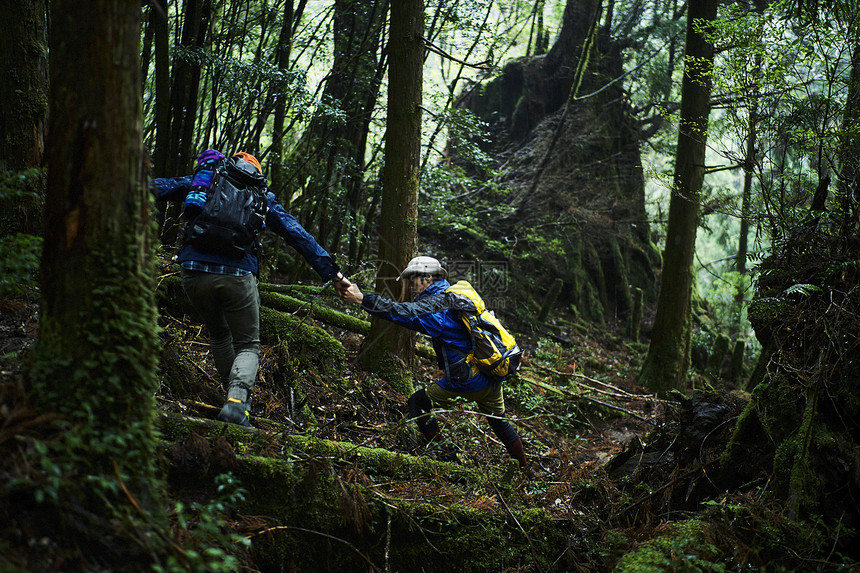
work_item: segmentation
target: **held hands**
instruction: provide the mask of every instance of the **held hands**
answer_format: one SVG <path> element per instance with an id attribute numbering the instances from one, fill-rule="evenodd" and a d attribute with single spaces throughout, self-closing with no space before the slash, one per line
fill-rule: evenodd
<path id="1" fill-rule="evenodd" d="M 345 296 L 349 287 L 351 287 L 353 283 L 350 282 L 342 273 L 338 273 L 338 274 L 333 280 L 333 284 L 337 294 L 340 298 L 345 300 Z"/>
<path id="2" fill-rule="evenodd" d="M 345 293 L 342 297 L 345 302 L 352 303 L 361 303 L 363 300 L 363 294 L 360 290 L 356 284 L 350 284 Z"/>

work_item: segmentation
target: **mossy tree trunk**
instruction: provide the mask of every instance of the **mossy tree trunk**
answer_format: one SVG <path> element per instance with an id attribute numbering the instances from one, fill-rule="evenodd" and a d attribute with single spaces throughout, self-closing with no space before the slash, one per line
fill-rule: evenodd
<path id="1" fill-rule="evenodd" d="M 703 177 L 712 79 L 711 72 L 714 56 L 714 48 L 699 28 L 716 19 L 717 4 L 716 0 L 694 0 L 689 4 L 686 40 L 687 54 L 684 69 L 680 122 L 661 283 L 651 342 L 638 381 L 659 395 L 664 395 L 673 388 L 683 389 L 687 383 L 686 374 L 690 362 L 692 269 Z"/>
<path id="2" fill-rule="evenodd" d="M 423 61 L 424 48 L 423 31 L 424 0 L 404 0 L 392 3 L 391 10 L 389 53 L 390 57 L 388 111 L 379 240 L 376 292 L 391 298 L 401 299 L 403 284 L 395 280 L 411 258 L 415 255 L 417 227 L 417 206 L 419 182 Z M 411 364 L 414 356 L 414 334 L 390 322 L 375 318 L 371 322 L 371 331 L 362 348 L 361 362 L 364 367 L 386 373 L 390 377 Z M 411 378 L 403 377 L 399 391 L 411 394 Z"/>
<path id="3" fill-rule="evenodd" d="M 26 0 L 0 11 L 0 71 L 0 110 L 0 173 L 8 170 L 21 171 L 42 166 L 44 150 L 44 129 L 47 111 L 47 91 L 48 87 L 47 66 L 46 10 L 44 0 Z M 37 233 L 41 223 L 41 214 L 38 201 L 22 202 L 4 199 L 0 206 L 0 236 L 18 232 Z M 44 177 L 34 174 L 26 178 L 26 197 L 35 198 L 44 196 Z"/>
<path id="4" fill-rule="evenodd" d="M 155 307 L 149 262 L 149 201 L 142 173 L 140 65 L 140 5 L 104 0 L 89 3 L 84 11 L 76 1 L 56 0 L 51 6 L 50 55 L 51 82 L 46 223 L 41 273 L 41 303 L 38 341 L 27 372 L 28 394 L 39 410 L 59 414 L 64 419 L 62 436 L 48 443 L 42 462 L 46 474 L 58 478 L 33 487 L 34 497 L 57 501 L 40 505 L 50 529 L 43 532 L 60 546 L 78 552 L 79 558 L 103 563 L 110 569 L 144 568 L 160 551 L 159 523 L 151 521 L 163 512 L 161 490 L 156 471 L 156 448 L 154 434 L 157 344 Z"/>
<path id="5" fill-rule="evenodd" d="M 622 27 L 615 29 L 601 22 L 612 22 L 610 6 L 594 0 L 567 0 L 558 36 L 549 52 L 539 57 L 515 59 L 506 64 L 499 75 L 468 94 L 463 103 L 489 125 L 493 136 L 486 148 L 503 165 L 494 182 L 511 191 L 515 215 L 499 217 L 494 230 L 497 236 L 517 236 L 521 245 L 511 258 L 514 283 L 522 298 L 542 297 L 557 276 L 565 281 L 558 305 L 569 307 L 586 319 L 601 322 L 627 318 L 632 309 L 631 289 L 642 288 L 645 303 L 656 300 L 656 272 L 660 256 L 652 244 L 644 198 L 645 181 L 640 156 L 640 145 L 647 136 L 625 97 L 624 66 L 628 32 Z"/>

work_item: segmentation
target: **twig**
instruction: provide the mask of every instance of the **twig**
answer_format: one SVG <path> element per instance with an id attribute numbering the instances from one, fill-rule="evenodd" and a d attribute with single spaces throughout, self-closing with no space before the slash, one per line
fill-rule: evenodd
<path id="1" fill-rule="evenodd" d="M 533 542 L 511 510 L 500 490 L 494 485 L 495 490 L 507 511 L 528 541 L 535 565 L 541 573 L 545 573 L 543 569 L 540 565 L 534 548 Z"/>
<path id="2" fill-rule="evenodd" d="M 597 404 L 629 415 L 635 418 L 656 426 L 656 422 L 644 417 L 624 408 L 599 400 L 570 391 L 565 389 L 561 389 L 539 381 L 531 379 L 521 375 L 522 379 L 529 383 L 560 394 L 570 396 Z"/>
<path id="3" fill-rule="evenodd" d="M 357 554 L 375 571 L 381 571 L 368 557 L 349 542 L 343 539 L 318 531 L 292 526 L 273 526 L 256 532 L 246 537 L 245 540 L 249 540 L 253 537 L 263 533 L 268 533 L 279 530 L 291 530 L 318 535 L 344 544 L 351 549 Z"/>
<path id="4" fill-rule="evenodd" d="M 464 66 L 484 71 L 488 71 L 493 70 L 491 66 L 483 65 L 488 63 L 488 61 L 477 63 L 479 64 L 472 64 L 459 59 L 450 54 L 449 54 L 425 37 L 424 39 L 425 46 L 431 51 L 442 57 L 453 61 Z"/>
<path id="5" fill-rule="evenodd" d="M 117 462 L 114 460 L 112 462 L 115 473 L 121 487 L 121 488 L 128 498 L 129 500 L 139 513 L 143 515 L 144 512 L 139 505 L 128 489 L 125 483 L 120 474 Z"/>
<path id="6" fill-rule="evenodd" d="M 598 384 L 632 399 L 639 399 L 658 403 L 677 404 L 675 401 L 661 399 L 651 394 L 633 394 L 606 382 L 600 380 L 580 373 L 567 373 L 538 364 L 534 364 L 533 367 L 537 367 L 562 377 L 573 377 L 583 379 L 593 383 Z M 579 384 L 592 391 L 608 395 L 610 393 L 594 388 L 590 387 L 584 384 Z"/>

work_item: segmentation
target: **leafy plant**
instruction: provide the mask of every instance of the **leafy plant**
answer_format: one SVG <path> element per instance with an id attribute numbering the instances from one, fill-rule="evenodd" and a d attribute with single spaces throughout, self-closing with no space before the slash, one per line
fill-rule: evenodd
<path id="1" fill-rule="evenodd" d="M 165 565 L 153 565 L 153 570 L 157 573 L 179 573 L 187 571 L 202 571 L 216 573 L 230 573 L 239 569 L 239 561 L 235 554 L 235 546 L 246 547 L 250 546 L 250 540 L 230 531 L 225 515 L 234 509 L 237 504 L 245 499 L 246 492 L 231 473 L 225 473 L 216 477 L 218 496 L 205 504 L 194 502 L 187 506 L 182 501 L 177 501 L 173 510 L 174 530 L 184 550 L 167 558 Z"/>
<path id="2" fill-rule="evenodd" d="M 4 255 L 0 262 L 0 297 L 5 298 L 22 295 L 35 288 L 37 283 L 43 238 L 23 233 L 17 233 L 0 239 L 0 250 Z"/>

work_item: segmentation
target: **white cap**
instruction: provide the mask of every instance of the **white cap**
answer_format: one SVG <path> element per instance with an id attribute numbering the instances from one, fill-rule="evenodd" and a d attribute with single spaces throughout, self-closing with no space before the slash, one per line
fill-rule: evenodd
<path id="1" fill-rule="evenodd" d="M 412 274 L 432 274 L 430 275 L 442 274 L 443 277 L 447 276 L 447 272 L 438 260 L 434 258 L 426 256 L 419 256 L 412 259 L 397 279 L 398 281 Z"/>

